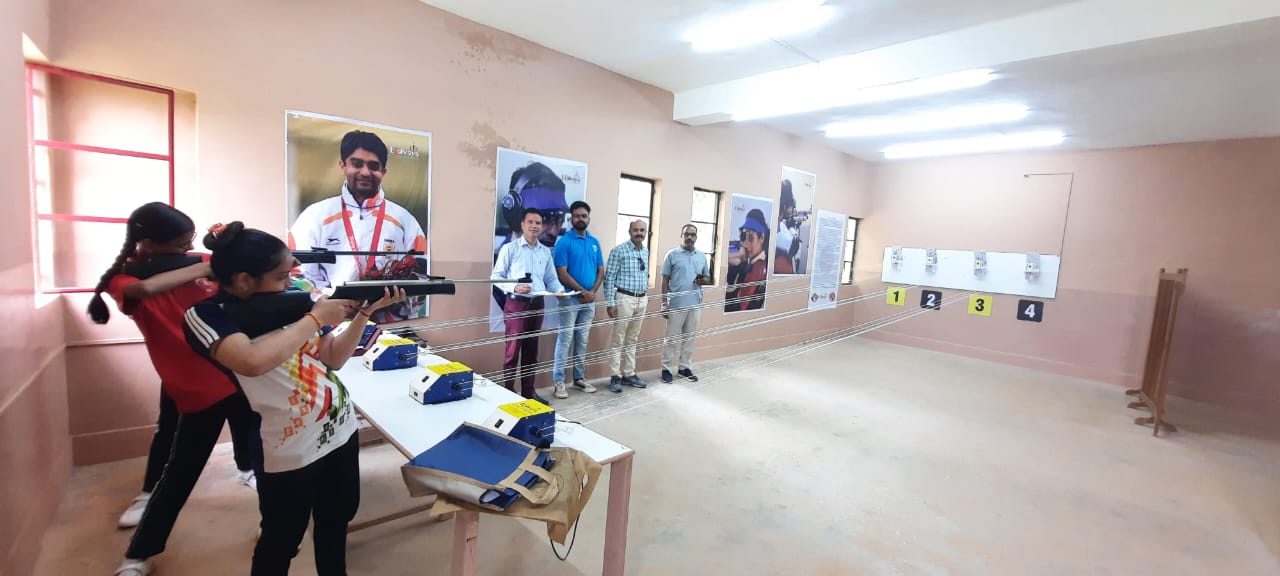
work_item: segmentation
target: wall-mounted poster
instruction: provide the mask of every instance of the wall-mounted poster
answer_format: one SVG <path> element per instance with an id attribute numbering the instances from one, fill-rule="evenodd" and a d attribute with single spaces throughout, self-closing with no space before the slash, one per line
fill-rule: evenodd
<path id="1" fill-rule="evenodd" d="M 336 256 L 336 263 L 303 264 L 298 272 L 311 289 L 321 290 L 353 280 L 419 279 L 429 273 L 428 217 L 430 205 L 431 133 L 299 111 L 286 111 L 286 165 L 288 241 L 290 248 L 303 250 L 321 248 L 333 251 L 377 251 L 388 255 Z M 373 321 L 381 323 L 427 317 L 430 298 L 423 296 L 374 312 Z"/>
<path id="2" fill-rule="evenodd" d="M 811 229 L 816 183 L 815 174 L 784 166 L 782 172 L 782 178 L 779 202 L 779 210 L 775 230 L 774 255 L 774 275 L 804 275 L 809 273 L 809 253 Z"/>
<path id="3" fill-rule="evenodd" d="M 807 309 L 811 311 L 837 307 L 841 267 L 843 263 L 842 250 L 845 244 L 845 224 L 848 219 L 844 214 L 820 210 L 817 213 L 817 226 L 815 246 L 813 253 L 814 264 L 812 274 Z"/>
<path id="4" fill-rule="evenodd" d="M 496 262 L 502 246 L 519 238 L 522 233 L 521 224 L 525 208 L 536 208 L 542 213 L 543 221 L 539 242 L 551 249 L 558 238 L 569 230 L 567 215 L 569 205 L 578 200 L 585 200 L 587 181 L 587 164 L 580 162 L 550 157 L 498 147 L 497 154 L 496 183 L 497 199 L 495 213 L 495 232 L 492 238 L 493 262 Z M 500 287 L 494 286 L 490 292 L 490 332 L 504 332 L 503 311 L 506 295 Z M 548 313 L 543 315 L 542 329 L 555 329 L 558 325 L 557 314 Z M 544 297 L 544 310 L 554 311 L 558 304 L 554 297 Z"/>
<path id="5" fill-rule="evenodd" d="M 728 244 L 726 286 L 724 309 L 725 313 L 763 309 L 769 268 L 768 266 L 772 237 L 769 222 L 772 215 L 773 203 L 772 199 L 736 194 L 732 194 L 730 239 Z"/>

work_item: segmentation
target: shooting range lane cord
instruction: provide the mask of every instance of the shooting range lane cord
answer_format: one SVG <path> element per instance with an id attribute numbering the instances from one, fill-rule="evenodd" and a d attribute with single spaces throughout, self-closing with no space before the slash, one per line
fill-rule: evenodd
<path id="1" fill-rule="evenodd" d="M 490 320 L 488 316 L 470 319 L 432 323 L 409 324 L 385 329 L 384 332 L 397 335 L 417 334 L 424 330 L 432 330 L 444 327 L 454 328 L 461 326 L 480 324 L 487 326 Z M 503 333 L 494 336 L 432 347 L 433 352 L 444 352 L 478 346 L 493 345 L 505 343 L 508 339 Z M 661 304 L 648 306 L 645 314 L 637 317 L 616 319 L 602 318 L 592 321 L 592 328 L 603 327 L 634 320 L 662 317 Z M 755 295 L 736 298 L 704 300 L 701 305 L 687 309 L 723 309 L 724 304 L 740 302 L 763 296 Z M 808 284 L 770 292 L 766 296 L 775 297 L 808 292 Z M 516 318 L 558 313 L 558 307 L 525 313 L 505 314 L 504 318 Z M 526 333 L 521 337 L 531 337 L 558 334 L 560 328 L 550 328 Z M 731 328 L 749 320 L 720 326 L 719 328 Z M 647 296 L 648 299 L 661 298 L 660 295 Z M 604 302 L 587 306 L 605 306 Z M 857 298 L 875 297 L 877 293 Z M 807 309 L 802 309 L 794 312 L 807 313 Z M 877 294 L 883 297 L 884 291 Z"/>
<path id="2" fill-rule="evenodd" d="M 692 333 L 673 337 L 681 341 L 720 334 L 753 327 L 811 313 L 806 309 L 797 309 L 748 319 L 728 324 L 700 329 Z M 508 378 L 514 378 L 516 372 L 539 374 L 551 371 L 555 362 L 553 358 L 545 361 L 525 365 L 511 370 L 503 370 L 482 374 L 487 378 L 499 383 Z M 593 352 L 587 352 L 585 362 L 589 364 L 604 363 L 610 359 L 618 348 L 610 346 Z M 636 353 L 654 349 L 661 349 L 668 340 L 664 335 L 653 339 L 640 341 L 636 345 Z M 837 306 L 851 304 L 861 301 L 883 298 L 887 291 L 845 299 L 837 302 Z M 433 347 L 433 351 L 442 349 L 449 350 L 465 347 L 461 345 Z M 557 334 L 558 329 L 540 331 L 539 334 Z M 503 343 L 506 337 L 495 340 Z M 651 316 L 662 316 L 659 311 Z M 645 314 L 646 319 L 652 314 Z"/>
<path id="3" fill-rule="evenodd" d="M 478 325 L 489 325 L 490 315 L 437 322 L 424 322 L 408 323 L 386 329 L 389 333 L 403 334 L 412 333 L 423 330 L 436 330 Z M 806 281 L 804 285 L 767 293 L 768 297 L 801 292 L 807 289 L 807 277 L 789 277 L 785 278 L 733 285 L 737 287 L 746 287 L 771 283 L 777 285 L 795 284 L 801 281 Z M 705 287 L 702 291 L 705 301 L 698 307 L 707 308 L 729 302 L 738 302 L 762 297 L 757 295 L 728 299 L 721 297 L 707 300 L 708 291 Z M 553 308 L 516 313 L 503 313 L 504 318 L 518 318 L 555 312 Z M 606 319 L 593 322 L 593 325 L 606 325 L 623 320 Z M 687 291 L 669 292 L 669 296 L 692 294 L 699 291 L 691 290 Z M 601 298 L 589 306 L 607 307 L 607 300 Z M 646 294 L 646 300 L 662 299 L 663 295 L 656 293 Z M 711 296 L 717 296 L 721 291 L 712 286 Z M 657 314 L 650 312 L 646 317 Z"/>
<path id="4" fill-rule="evenodd" d="M 715 366 L 700 373 L 699 382 L 683 387 L 684 390 L 695 390 L 730 378 L 746 370 L 753 370 L 795 357 L 813 350 L 885 327 L 934 310 L 928 309 L 918 309 L 898 313 L 861 324 L 766 353 Z M 638 395 L 628 395 L 608 399 L 563 411 L 565 417 L 577 420 L 586 425 L 623 414 L 632 410 L 655 403 L 664 399 Z M 944 300 L 944 304 L 963 301 L 968 297 L 969 292 Z M 609 405 L 613 403 L 622 405 Z"/>

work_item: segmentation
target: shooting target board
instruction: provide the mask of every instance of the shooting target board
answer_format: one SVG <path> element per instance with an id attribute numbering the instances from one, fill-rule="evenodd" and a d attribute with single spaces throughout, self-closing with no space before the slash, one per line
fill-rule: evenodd
<path id="1" fill-rule="evenodd" d="M 881 282 L 893 285 L 912 285 L 988 293 L 1052 299 L 1056 297 L 1060 256 L 1021 253 L 893 247 L 885 247 L 883 256 Z"/>

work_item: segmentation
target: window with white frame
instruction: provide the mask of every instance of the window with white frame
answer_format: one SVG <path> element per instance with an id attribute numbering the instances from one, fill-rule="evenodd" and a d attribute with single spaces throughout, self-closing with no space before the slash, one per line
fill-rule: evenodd
<path id="1" fill-rule="evenodd" d="M 842 284 L 848 285 L 853 283 L 853 277 L 854 261 L 856 253 L 856 244 L 858 228 L 860 218 L 849 217 L 845 233 L 844 246 L 842 256 L 841 279 Z"/>
<path id="2" fill-rule="evenodd" d="M 656 180 L 623 174 L 620 176 L 615 247 L 630 240 L 629 229 L 632 221 L 639 220 L 644 222 L 649 233 L 646 243 L 650 253 L 650 263 L 654 260 L 654 251 L 653 242 L 656 232 L 653 227 L 652 215 L 656 190 Z M 650 265 L 648 272 L 651 286 L 655 277 Z"/>
<path id="3" fill-rule="evenodd" d="M 719 192 L 696 188 L 693 192 L 691 223 L 698 228 L 698 236 L 695 247 L 707 255 L 708 267 L 712 274 L 713 284 L 716 280 L 716 257 L 719 245 L 718 231 L 719 227 L 720 210 L 723 194 Z"/>

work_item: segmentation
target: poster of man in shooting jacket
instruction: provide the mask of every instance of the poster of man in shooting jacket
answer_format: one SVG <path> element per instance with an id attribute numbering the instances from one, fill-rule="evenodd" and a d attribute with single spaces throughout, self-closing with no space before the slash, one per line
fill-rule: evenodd
<path id="1" fill-rule="evenodd" d="M 286 111 L 286 160 L 288 245 L 291 249 L 376 253 L 336 256 L 333 263 L 304 263 L 295 270 L 296 284 L 305 289 L 321 290 L 353 280 L 421 280 L 429 271 L 428 213 L 430 202 L 430 155 L 431 137 L 429 133 L 304 112 Z M 429 311 L 428 296 L 417 296 L 375 312 L 373 322 L 384 323 L 427 317 Z"/>

